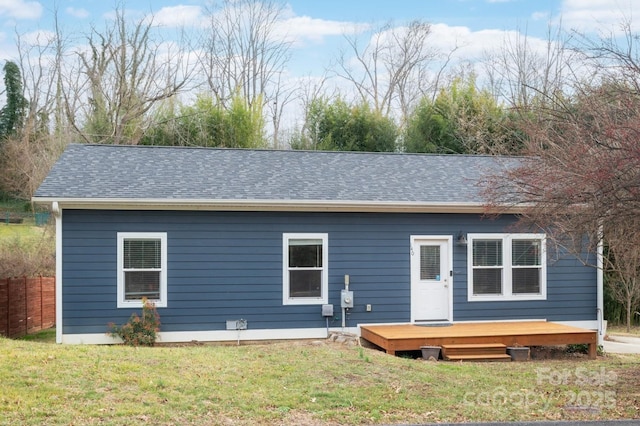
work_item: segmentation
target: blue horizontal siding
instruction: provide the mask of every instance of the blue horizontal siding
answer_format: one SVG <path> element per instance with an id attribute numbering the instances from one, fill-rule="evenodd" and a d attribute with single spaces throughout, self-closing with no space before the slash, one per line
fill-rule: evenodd
<path id="1" fill-rule="evenodd" d="M 350 274 L 350 289 L 354 291 L 355 306 L 347 318 L 347 326 L 353 326 L 359 323 L 406 322 L 410 321 L 410 235 L 429 235 L 455 236 L 459 233 L 503 232 L 514 223 L 515 217 L 507 216 L 492 220 L 465 214 L 388 214 L 242 212 L 84 211 L 66 209 L 63 213 L 63 333 L 105 333 L 109 322 L 122 323 L 136 310 L 116 308 L 116 232 L 166 232 L 168 257 L 168 308 L 159 308 L 163 331 L 224 330 L 228 319 L 245 318 L 252 329 L 325 327 L 325 320 L 318 305 L 283 306 L 282 301 L 282 233 L 325 233 L 329 234 L 329 303 L 334 304 L 335 317 L 329 321 L 332 326 L 340 326 L 340 296 L 345 274 Z M 467 247 L 453 245 L 454 321 L 542 318 L 557 321 L 586 320 L 595 319 L 595 270 L 584 266 L 570 257 L 549 261 L 547 301 L 467 302 Z M 372 304 L 372 312 L 366 312 L 366 304 Z"/>

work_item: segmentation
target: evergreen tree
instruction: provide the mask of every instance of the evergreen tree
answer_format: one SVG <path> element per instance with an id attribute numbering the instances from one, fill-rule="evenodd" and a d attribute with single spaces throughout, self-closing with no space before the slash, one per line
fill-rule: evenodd
<path id="1" fill-rule="evenodd" d="M 6 98 L 6 104 L 0 111 L 0 138 L 4 138 L 16 134 L 22 128 L 27 109 L 28 103 L 23 94 L 22 80 L 19 67 L 13 61 L 7 61 L 3 67 Z"/>
<path id="2" fill-rule="evenodd" d="M 398 130 L 393 120 L 370 108 L 368 104 L 363 102 L 355 105 L 350 105 L 340 99 L 330 102 L 323 99 L 314 99 L 307 108 L 305 129 L 301 134 L 295 135 L 291 142 L 292 149 L 309 149 L 351 151 L 384 152 L 392 152 L 396 150 L 396 140 L 398 136 Z"/>
<path id="3" fill-rule="evenodd" d="M 434 101 L 424 97 L 409 119 L 404 136 L 404 151 L 409 152 L 456 154 L 512 154 L 521 149 L 523 135 L 518 133 L 517 121 L 502 108 L 487 90 L 477 90 L 474 77 L 467 80 L 456 78 L 449 87 L 442 89 Z"/>

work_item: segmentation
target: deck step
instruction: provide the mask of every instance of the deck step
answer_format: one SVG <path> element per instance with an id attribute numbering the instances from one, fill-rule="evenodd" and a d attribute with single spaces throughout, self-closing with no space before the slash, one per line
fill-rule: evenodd
<path id="1" fill-rule="evenodd" d="M 494 344 L 490 343 L 488 344 L 461 344 L 443 345 L 442 348 L 443 358 L 447 359 L 453 356 L 470 355 L 506 355 L 506 345 L 502 344 Z"/>
<path id="2" fill-rule="evenodd" d="M 442 345 L 443 348 L 461 349 L 472 348 L 497 348 L 506 349 L 506 345 L 499 343 L 481 343 L 477 344 L 450 344 Z"/>
<path id="3" fill-rule="evenodd" d="M 468 360 L 478 361 L 482 360 L 487 361 L 497 361 L 502 360 L 506 361 L 512 359 L 506 352 L 506 345 L 497 343 L 483 343 L 481 344 L 450 344 L 442 346 L 442 355 L 445 360 L 457 361 Z"/>
<path id="4" fill-rule="evenodd" d="M 463 344 L 452 344 L 442 345 L 443 348 L 505 348 L 508 346 L 501 343 L 465 343 Z"/>
<path id="5" fill-rule="evenodd" d="M 486 362 L 511 362 L 511 356 L 506 354 L 479 354 L 477 355 L 455 355 L 444 358 L 449 361 L 461 361 Z"/>

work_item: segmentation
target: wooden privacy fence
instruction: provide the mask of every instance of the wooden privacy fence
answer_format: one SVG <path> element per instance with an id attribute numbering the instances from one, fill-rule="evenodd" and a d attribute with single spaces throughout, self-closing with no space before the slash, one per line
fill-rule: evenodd
<path id="1" fill-rule="evenodd" d="M 10 338 L 19 337 L 27 334 L 54 326 L 56 314 L 55 309 L 55 277 L 45 277 L 27 278 L 22 278 L 0 279 L 0 334 Z"/>

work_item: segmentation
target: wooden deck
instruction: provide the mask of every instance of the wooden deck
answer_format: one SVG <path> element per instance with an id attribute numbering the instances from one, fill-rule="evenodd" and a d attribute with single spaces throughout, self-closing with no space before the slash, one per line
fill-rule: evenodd
<path id="1" fill-rule="evenodd" d="M 573 327 L 551 322 L 539 321 L 519 322 L 463 323 L 454 324 L 447 326 L 426 326 L 410 324 L 394 325 L 361 325 L 361 337 L 380 347 L 390 354 L 394 354 L 399 351 L 419 350 L 421 346 L 431 345 L 436 346 L 459 344 L 501 343 L 507 346 L 548 346 L 570 344 L 588 344 L 590 358 L 595 360 L 597 352 L 597 331 Z"/>

